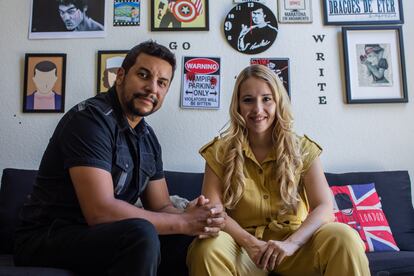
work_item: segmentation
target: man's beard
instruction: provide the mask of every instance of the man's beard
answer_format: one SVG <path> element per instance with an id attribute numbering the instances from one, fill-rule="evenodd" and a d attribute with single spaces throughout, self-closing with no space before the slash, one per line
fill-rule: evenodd
<path id="1" fill-rule="evenodd" d="M 135 93 L 133 96 L 133 98 L 127 101 L 126 102 L 126 107 L 130 113 L 136 116 L 143 117 L 147 116 L 151 114 L 156 111 L 155 109 L 158 104 L 158 100 L 155 96 L 151 95 L 149 97 L 141 93 Z M 139 109 L 135 107 L 134 102 L 134 100 L 137 98 L 141 98 L 150 99 L 152 102 L 153 103 L 152 108 L 150 111 L 144 112 L 140 111 Z"/>

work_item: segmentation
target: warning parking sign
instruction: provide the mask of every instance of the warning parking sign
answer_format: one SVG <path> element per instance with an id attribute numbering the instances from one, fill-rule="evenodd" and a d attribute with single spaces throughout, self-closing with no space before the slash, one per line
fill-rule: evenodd
<path id="1" fill-rule="evenodd" d="M 183 57 L 183 75 L 181 97 L 181 108 L 219 109 L 220 99 L 220 58 L 202 57 Z"/>

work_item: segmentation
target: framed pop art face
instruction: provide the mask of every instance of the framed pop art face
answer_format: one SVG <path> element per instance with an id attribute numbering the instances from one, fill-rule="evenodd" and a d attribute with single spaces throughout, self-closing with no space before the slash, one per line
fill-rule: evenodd
<path id="1" fill-rule="evenodd" d="M 64 113 L 65 85 L 66 61 L 66 54 L 58 53 L 44 54 L 29 53 L 25 55 L 25 61 L 23 101 L 23 113 L 34 113 L 38 112 L 43 113 Z"/>

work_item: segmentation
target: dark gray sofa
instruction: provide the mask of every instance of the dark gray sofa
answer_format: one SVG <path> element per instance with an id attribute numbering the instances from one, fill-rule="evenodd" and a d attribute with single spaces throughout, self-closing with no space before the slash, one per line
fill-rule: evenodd
<path id="1" fill-rule="evenodd" d="M 411 201 L 411 186 L 408 171 L 390 171 L 386 172 L 362 172 L 339 174 L 325 173 L 330 185 L 364 184 L 374 182 L 378 193 L 381 198 L 383 209 L 387 218 L 398 246 L 402 250 L 398 252 L 379 252 L 367 253 L 370 263 L 370 268 L 372 275 L 414 275 L 414 212 Z M 0 191 L 0 275 L 76 275 L 69 271 L 55 268 L 29 267 L 14 267 L 12 260 L 13 233 L 18 220 L 18 211 L 23 202 L 25 197 L 31 190 L 36 174 L 35 170 L 5 169 L 3 173 Z M 162 259 L 158 275 L 186 276 L 187 272 L 185 261 L 186 249 L 193 238 L 180 235 L 160 236 Z M 172 172 L 167 171 L 166 176 L 171 196 L 176 194 L 191 200 L 200 194 L 203 173 Z"/>

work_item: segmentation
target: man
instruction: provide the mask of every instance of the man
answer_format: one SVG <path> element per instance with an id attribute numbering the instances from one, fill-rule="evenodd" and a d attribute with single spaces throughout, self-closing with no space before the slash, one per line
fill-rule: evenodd
<path id="1" fill-rule="evenodd" d="M 49 61 L 41 61 L 36 64 L 34 68 L 34 72 L 33 81 L 36 87 L 36 91 L 26 97 L 26 110 L 60 110 L 62 106 L 61 96 L 52 90 L 57 80 L 57 67 L 53 62 Z"/>
<path id="2" fill-rule="evenodd" d="M 176 64 L 174 55 L 165 47 L 150 41 L 138 45 L 129 51 L 118 72 L 115 84 L 107 93 L 102 93 L 75 106 L 60 121 L 43 156 L 34 190 L 21 211 L 22 225 L 16 233 L 15 250 L 15 263 L 19 265 L 61 267 L 86 275 L 156 275 L 160 257 L 158 234 L 175 234 L 198 235 L 202 237 L 215 236 L 224 225 L 224 214 L 222 206 L 209 206 L 208 200 L 201 196 L 189 204 L 185 211 L 172 207 L 164 177 L 159 143 L 151 127 L 143 119 L 160 108 L 166 95 L 172 79 Z M 145 209 L 133 206 L 139 197 Z"/>
<path id="3" fill-rule="evenodd" d="M 274 41 L 277 35 L 278 29 L 265 21 L 266 16 L 262 8 L 260 8 L 251 12 L 251 21 L 255 24 L 248 26 L 242 24 L 242 28 L 238 40 L 238 50 L 240 51 L 253 50 L 262 47 L 266 46 Z"/>
<path id="4" fill-rule="evenodd" d="M 67 31 L 101 31 L 104 29 L 103 25 L 97 22 L 86 15 L 86 10 L 87 12 L 88 7 L 84 0 L 56 0 L 59 6 L 58 10 L 64 24 L 65 24 Z"/>

